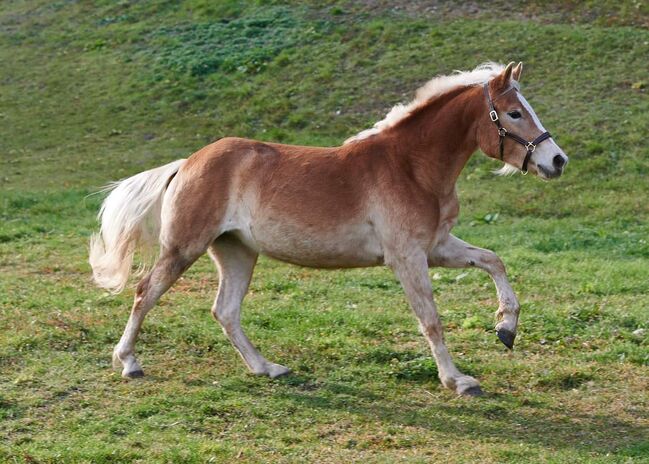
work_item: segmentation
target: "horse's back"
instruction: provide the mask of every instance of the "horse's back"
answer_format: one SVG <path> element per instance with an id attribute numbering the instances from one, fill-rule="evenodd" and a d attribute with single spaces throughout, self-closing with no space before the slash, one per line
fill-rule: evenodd
<path id="1" fill-rule="evenodd" d="M 165 200 L 165 235 L 181 241 L 194 236 L 203 245 L 223 233 L 233 233 L 251 248 L 282 260 L 310 266 L 337 267 L 378 264 L 383 257 L 371 215 L 369 183 L 366 178 L 366 169 L 338 148 L 305 147 L 267 143 L 237 138 L 226 138 L 209 145 L 192 155 L 179 171 L 171 184 Z"/>

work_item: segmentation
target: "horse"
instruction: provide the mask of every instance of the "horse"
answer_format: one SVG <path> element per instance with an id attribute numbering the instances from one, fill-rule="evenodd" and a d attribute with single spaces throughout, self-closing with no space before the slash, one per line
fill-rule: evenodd
<path id="1" fill-rule="evenodd" d="M 219 283 L 212 314 L 251 372 L 273 378 L 290 373 L 288 367 L 267 360 L 250 341 L 240 326 L 240 309 L 259 254 L 300 266 L 335 269 L 386 265 L 396 274 L 435 359 L 441 384 L 459 395 L 474 396 L 483 394 L 478 380 L 457 370 L 446 347 L 428 273 L 429 267 L 465 268 L 474 266 L 487 272 L 494 281 L 499 302 L 495 328 L 498 338 L 511 350 L 516 334 L 520 307 L 501 260 L 494 252 L 470 245 L 450 233 L 460 213 L 455 183 L 468 160 L 478 148 L 487 156 L 504 162 L 500 174 L 528 171 L 545 180 L 560 177 L 569 159 L 543 126 L 520 90 L 521 65 L 486 63 L 470 71 L 438 76 L 422 86 L 408 105 L 396 105 L 384 119 L 335 147 L 297 146 L 230 137 L 215 141 L 187 157 L 112 184 L 99 212 L 100 231 L 91 237 L 89 259 L 96 284 L 113 292 L 124 290 L 136 249 L 153 254 L 159 248 L 156 261 L 136 286 L 133 306 L 123 334 L 113 351 L 114 366 L 128 379 L 145 375 L 135 356 L 135 342 L 146 315 L 171 285 L 206 251 L 218 267 Z"/>

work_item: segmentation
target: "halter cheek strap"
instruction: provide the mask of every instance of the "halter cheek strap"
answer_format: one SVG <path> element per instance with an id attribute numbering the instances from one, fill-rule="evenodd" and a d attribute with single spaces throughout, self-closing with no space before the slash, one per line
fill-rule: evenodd
<path id="1" fill-rule="evenodd" d="M 505 137 L 509 137 L 526 148 L 527 151 L 521 168 L 523 174 L 527 173 L 528 164 L 535 149 L 538 144 L 547 139 L 551 138 L 551 134 L 547 131 L 541 134 L 532 141 L 528 141 L 517 135 L 509 131 L 504 127 L 502 125 L 489 92 L 488 83 L 483 84 L 484 93 L 488 104 L 490 120 L 495 123 L 497 127 L 499 136 L 499 147 L 500 159 L 504 161 L 504 143 Z"/>

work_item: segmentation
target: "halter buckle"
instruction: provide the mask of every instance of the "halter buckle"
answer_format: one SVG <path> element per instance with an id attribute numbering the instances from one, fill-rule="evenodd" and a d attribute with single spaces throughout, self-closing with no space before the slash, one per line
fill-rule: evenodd
<path id="1" fill-rule="evenodd" d="M 507 130 L 505 127 L 502 127 L 498 128 L 498 133 L 500 137 L 505 137 L 508 131 Z"/>
<path id="2" fill-rule="evenodd" d="M 490 119 L 494 122 L 498 121 L 499 118 L 497 113 L 495 110 L 491 110 L 489 113 Z"/>
<path id="3" fill-rule="evenodd" d="M 525 146 L 528 152 L 532 153 L 535 151 L 536 145 L 531 142 L 528 142 Z"/>

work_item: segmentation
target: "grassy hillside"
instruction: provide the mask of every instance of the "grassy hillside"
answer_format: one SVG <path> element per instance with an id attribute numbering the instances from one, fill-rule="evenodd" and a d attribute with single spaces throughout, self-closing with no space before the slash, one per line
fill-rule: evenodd
<path id="1" fill-rule="evenodd" d="M 649 149 L 646 142 L 649 124 L 649 5 L 643 1 L 607 2 L 440 2 L 334 1 L 321 2 L 95 1 L 0 1 L 0 462 L 563 462 L 649 462 L 649 309 Z M 148 377 L 128 383 L 110 368 L 110 354 L 127 321 L 133 290 L 112 297 L 91 285 L 86 245 L 101 198 L 90 194 L 106 183 L 188 155 L 218 137 L 236 135 L 299 144 L 334 145 L 381 118 L 393 104 L 410 99 L 415 89 L 434 75 L 491 61 L 524 61 L 523 92 L 571 160 L 565 176 L 551 184 L 529 177 L 497 178 L 490 173 L 500 165 L 477 153 L 464 171 L 459 184 L 462 212 L 455 234 L 472 243 L 495 250 L 505 261 L 522 305 L 520 333 L 513 354 L 500 345 L 492 331 L 497 299 L 489 278 L 478 270 L 430 270 L 450 349 L 460 369 L 479 378 L 488 395 L 479 399 L 458 398 L 440 386 L 433 361 L 395 278 L 385 268 L 329 272 L 297 268 L 262 258 L 245 302 L 243 326 L 268 359 L 290 366 L 295 374 L 278 380 L 251 377 L 209 313 L 218 280 L 210 260 L 202 258 L 148 316 L 137 349 Z"/>

